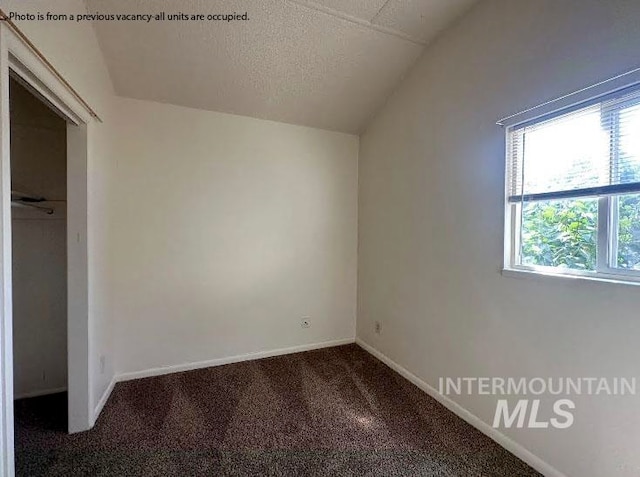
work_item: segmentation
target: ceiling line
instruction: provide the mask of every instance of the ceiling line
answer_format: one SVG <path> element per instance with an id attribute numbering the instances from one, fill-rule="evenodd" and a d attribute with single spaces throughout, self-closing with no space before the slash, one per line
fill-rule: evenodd
<path id="1" fill-rule="evenodd" d="M 371 18 L 370 23 L 374 24 L 373 23 L 378 17 L 387 5 L 391 0 L 386 0 L 374 16 L 375 17 Z"/>
<path id="2" fill-rule="evenodd" d="M 390 28 L 385 27 L 357 17 L 324 6 L 308 0 L 287 0 L 288 2 L 335 17 L 379 32 L 385 34 L 399 38 L 421 46 L 425 46 L 426 42 L 417 39 L 403 32 Z"/>

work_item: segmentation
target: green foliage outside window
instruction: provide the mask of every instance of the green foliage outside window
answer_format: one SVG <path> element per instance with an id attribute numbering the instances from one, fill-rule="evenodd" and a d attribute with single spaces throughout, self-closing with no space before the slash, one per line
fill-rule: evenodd
<path id="1" fill-rule="evenodd" d="M 573 200 L 543 201 L 525 204 L 523 208 L 521 241 L 522 247 L 522 263 L 526 265 L 535 265 L 555 267 L 564 267 L 583 270 L 596 270 L 596 260 L 598 203 L 596 199 L 577 199 Z"/>
<path id="2" fill-rule="evenodd" d="M 576 199 L 533 202 L 524 205 L 522 215 L 521 251 L 523 264 L 567 268 L 582 270 L 596 270 L 598 211 L 598 200 L 594 198 Z M 626 269 L 640 269 L 640 195 L 627 195 L 618 197 L 618 247 L 617 266 Z"/>
<path id="3" fill-rule="evenodd" d="M 626 195 L 619 198 L 618 252 L 617 263 L 619 267 L 629 269 L 640 269 L 640 195 Z"/>

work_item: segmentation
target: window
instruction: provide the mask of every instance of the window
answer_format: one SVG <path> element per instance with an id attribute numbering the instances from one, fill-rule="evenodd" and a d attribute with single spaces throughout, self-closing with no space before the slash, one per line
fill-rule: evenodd
<path id="1" fill-rule="evenodd" d="M 507 128 L 507 235 L 507 268 L 640 281 L 640 88 L 614 94 L 534 120 Z"/>

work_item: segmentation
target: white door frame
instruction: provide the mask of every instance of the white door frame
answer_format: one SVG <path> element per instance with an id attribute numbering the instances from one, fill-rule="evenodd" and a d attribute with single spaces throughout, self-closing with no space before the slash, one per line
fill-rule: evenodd
<path id="1" fill-rule="evenodd" d="M 89 363 L 90 343 L 88 301 L 87 191 L 87 158 L 88 154 L 87 125 L 93 121 L 90 111 L 78 99 L 61 80 L 59 76 L 28 43 L 4 22 L 0 23 L 0 272 L 0 475 L 10 477 L 14 475 L 12 296 L 11 233 L 11 211 L 9 81 L 10 73 L 35 93 L 67 121 L 67 237 L 68 283 L 68 375 L 69 431 L 76 432 L 90 429 L 93 423 L 93 412 L 90 396 L 90 372 Z"/>

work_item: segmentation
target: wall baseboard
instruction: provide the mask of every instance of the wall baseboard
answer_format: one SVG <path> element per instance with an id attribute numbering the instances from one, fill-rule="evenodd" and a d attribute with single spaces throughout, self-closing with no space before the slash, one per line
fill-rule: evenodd
<path id="1" fill-rule="evenodd" d="M 110 396 L 117 381 L 117 377 L 114 376 L 105 390 L 101 398 L 95 408 L 92 419 L 91 426 L 92 427 L 94 426 L 98 418 Z"/>
<path id="2" fill-rule="evenodd" d="M 122 373 L 116 376 L 118 382 L 144 378 L 192 370 L 218 366 L 240 362 L 306 351 L 348 344 L 355 342 L 355 338 L 329 341 L 278 349 L 244 354 L 204 361 L 194 362 L 148 369 L 139 371 Z"/>
<path id="3" fill-rule="evenodd" d="M 491 426 L 451 399 L 437 391 L 434 387 L 425 382 L 372 346 L 357 337 L 356 344 L 411 382 L 459 417 L 493 440 L 508 451 L 542 474 L 547 477 L 567 477 L 567 476 L 495 428 Z"/>
<path id="4" fill-rule="evenodd" d="M 336 340 L 314 343 L 285 348 L 256 352 L 209 360 L 162 367 L 152 368 L 145 370 L 123 373 L 115 375 L 95 408 L 92 425 L 93 426 L 97 420 L 108 399 L 111 394 L 116 383 L 120 382 L 187 371 L 253 360 L 319 349 L 355 343 L 355 338 L 348 338 L 346 339 Z"/>
<path id="5" fill-rule="evenodd" d="M 68 391 L 66 386 L 64 387 L 54 388 L 29 392 L 21 393 L 14 396 L 14 400 L 37 397 L 53 394 L 55 394 Z"/>

